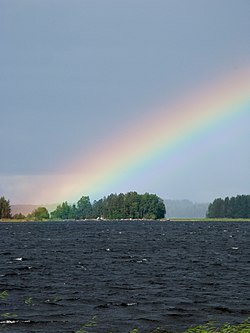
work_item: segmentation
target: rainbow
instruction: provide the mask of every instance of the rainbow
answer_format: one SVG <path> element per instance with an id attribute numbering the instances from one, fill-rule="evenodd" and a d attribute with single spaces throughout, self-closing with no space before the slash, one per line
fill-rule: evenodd
<path id="1" fill-rule="evenodd" d="M 200 136 L 212 132 L 215 127 L 226 122 L 250 113 L 250 72 L 248 68 L 243 71 L 237 71 L 212 84 L 208 84 L 185 97 L 179 102 L 173 105 L 164 106 L 152 111 L 150 115 L 143 119 L 139 119 L 129 128 L 125 129 L 115 137 L 108 138 L 87 155 L 79 156 L 60 171 L 61 176 L 44 184 L 39 197 L 40 202 L 60 202 L 64 201 L 75 202 L 83 195 L 88 195 L 92 198 L 103 192 L 112 185 L 121 182 L 124 178 L 128 178 L 136 173 L 140 172 L 140 168 L 146 168 L 161 158 L 171 158 L 172 151 L 181 150 L 187 141 L 199 140 Z"/>

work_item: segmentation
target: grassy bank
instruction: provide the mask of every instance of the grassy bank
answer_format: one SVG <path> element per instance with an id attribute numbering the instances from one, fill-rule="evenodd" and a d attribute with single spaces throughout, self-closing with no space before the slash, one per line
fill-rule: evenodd
<path id="1" fill-rule="evenodd" d="M 171 219 L 165 219 L 155 220 L 153 221 L 170 222 L 250 222 L 250 218 L 169 218 Z M 45 219 L 41 220 L 33 219 L 0 219 L 0 222 L 38 222 L 59 221 L 66 221 L 62 219 Z M 98 219 L 90 219 L 88 221 L 98 221 L 102 221 Z M 71 219 L 67 221 L 76 221 L 80 222 L 85 220 L 73 220 Z M 123 220 L 119 220 L 122 221 L 134 221 L 132 220 L 126 219 Z M 136 222 L 140 219 L 135 219 Z M 118 220 L 114 220 L 112 221 L 116 221 Z"/>
<path id="2" fill-rule="evenodd" d="M 42 222 L 51 221 L 49 220 L 45 220 L 39 221 L 39 220 L 23 219 L 0 219 L 0 224 L 1 222 L 5 223 L 3 222 L 7 223 L 14 222 L 14 223 L 21 222 Z"/>
<path id="3" fill-rule="evenodd" d="M 186 218 L 170 218 L 171 221 L 178 222 L 188 221 L 193 222 L 250 222 L 250 219 L 248 218 Z"/>

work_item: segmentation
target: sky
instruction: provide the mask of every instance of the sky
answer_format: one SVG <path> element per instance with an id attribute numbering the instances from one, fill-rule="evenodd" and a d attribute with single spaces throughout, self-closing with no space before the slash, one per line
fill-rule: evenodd
<path id="1" fill-rule="evenodd" d="M 161 107 L 168 114 L 168 106 L 185 98 L 187 91 L 193 94 L 202 86 L 214 81 L 222 79 L 225 75 L 250 68 L 250 0 L 244 0 L 92 0 L 0 0 L 0 133 L 1 147 L 0 170 L 0 194 L 15 204 L 42 204 L 77 200 L 82 195 L 89 195 L 92 201 L 109 194 L 132 191 L 155 193 L 164 199 L 188 199 L 195 202 L 210 202 L 219 197 L 249 194 L 250 182 L 250 109 L 241 116 L 221 123 L 179 147 L 169 154 L 163 152 L 157 158 L 149 151 L 148 161 L 133 165 L 133 159 L 128 159 L 127 168 L 110 169 L 115 176 L 110 182 L 107 167 L 102 177 L 107 182 L 100 182 L 98 190 L 92 191 L 90 187 L 74 190 L 74 180 L 70 190 L 59 190 L 76 172 L 83 180 L 89 178 L 83 163 L 88 163 L 93 170 L 92 178 L 97 185 L 99 175 L 94 174 L 97 167 L 99 174 L 106 155 L 112 167 L 112 158 L 126 157 L 126 146 L 121 146 L 120 156 L 110 154 L 114 143 L 119 145 L 119 140 L 137 142 L 136 127 L 148 119 L 157 119 Z"/>

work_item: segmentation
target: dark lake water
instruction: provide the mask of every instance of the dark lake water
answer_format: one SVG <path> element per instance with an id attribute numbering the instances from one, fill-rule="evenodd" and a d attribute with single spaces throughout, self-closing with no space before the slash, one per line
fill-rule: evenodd
<path id="1" fill-rule="evenodd" d="M 191 326 L 212 320 L 235 323 L 243 321 L 250 315 L 249 274 L 250 248 L 249 243 L 250 223 L 204 222 L 191 222 L 119 221 L 89 222 L 0 223 L 0 331 L 15 333 L 25 332 L 66 333 L 81 331 L 82 325 L 95 316 L 97 327 L 87 328 L 87 332 L 108 333 L 126 333 L 137 327 L 139 332 L 146 333 L 159 326 L 171 330 L 179 332 Z"/>

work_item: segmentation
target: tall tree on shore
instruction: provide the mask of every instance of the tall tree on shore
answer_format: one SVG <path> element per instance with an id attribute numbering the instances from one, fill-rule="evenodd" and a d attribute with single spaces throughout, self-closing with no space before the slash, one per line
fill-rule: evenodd
<path id="1" fill-rule="evenodd" d="M 92 218 L 92 207 L 89 196 L 82 196 L 78 202 L 77 201 L 76 212 L 76 218 L 79 219 L 85 219 Z"/>
<path id="2" fill-rule="evenodd" d="M 0 219 L 3 218 L 11 218 L 11 209 L 9 200 L 6 200 L 4 196 L 0 197 Z"/>

